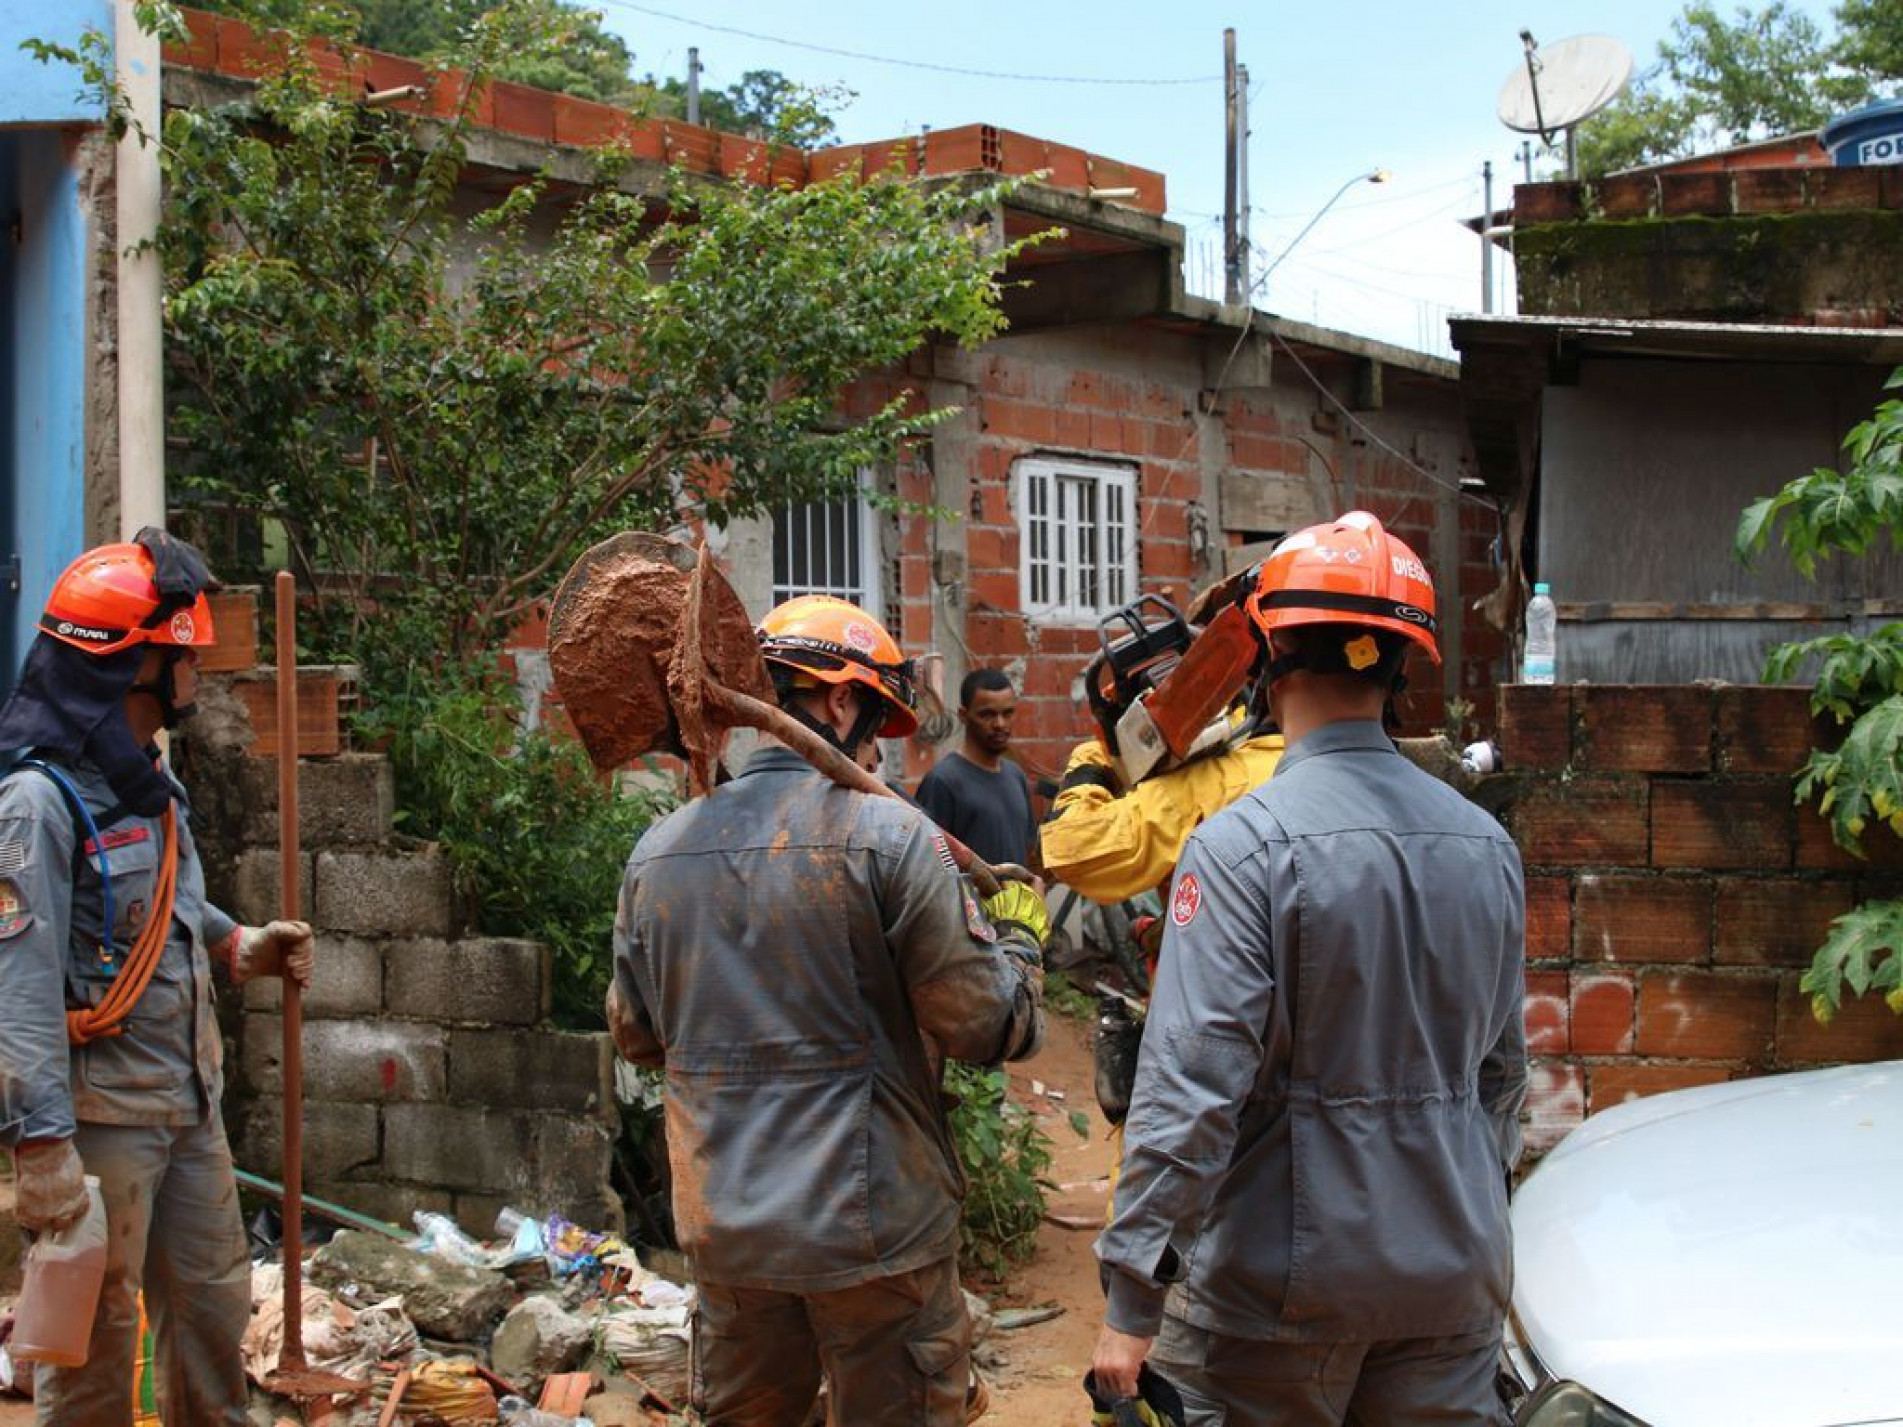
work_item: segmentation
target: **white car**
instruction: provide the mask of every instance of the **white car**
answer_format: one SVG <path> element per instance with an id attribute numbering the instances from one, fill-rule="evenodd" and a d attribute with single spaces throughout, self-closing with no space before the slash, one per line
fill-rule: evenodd
<path id="1" fill-rule="evenodd" d="M 1516 1418 L 1519 1427 L 1826 1427 L 1903 1422 L 1903 1061 L 1768 1076 L 1664 1094 L 1608 1109 L 1572 1131 L 1532 1172 L 1513 1197 L 1515 1280 L 1507 1338 L 1507 1359 L 1527 1393 Z"/>

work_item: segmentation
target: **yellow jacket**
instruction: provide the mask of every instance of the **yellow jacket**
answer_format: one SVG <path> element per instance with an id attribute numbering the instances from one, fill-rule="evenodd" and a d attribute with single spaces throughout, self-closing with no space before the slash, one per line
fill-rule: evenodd
<path id="1" fill-rule="evenodd" d="M 1223 753 L 1205 757 L 1119 792 L 1107 752 L 1096 738 L 1077 745 L 1070 757 L 1062 785 L 1040 837 L 1041 857 L 1048 874 L 1095 902 L 1117 902 L 1158 886 L 1170 876 L 1190 834 L 1204 820 L 1269 778 L 1282 754 L 1285 740 L 1278 733 L 1256 736 Z"/>

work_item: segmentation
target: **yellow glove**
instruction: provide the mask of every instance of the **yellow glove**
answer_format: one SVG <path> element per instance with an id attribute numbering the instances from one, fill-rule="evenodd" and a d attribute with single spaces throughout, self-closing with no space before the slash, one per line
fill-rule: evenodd
<path id="1" fill-rule="evenodd" d="M 1028 883 L 1006 882 L 998 892 L 985 899 L 983 907 L 992 924 L 1001 931 L 1018 930 L 1040 950 L 1047 944 L 1050 930 L 1049 915 L 1044 899 Z"/>

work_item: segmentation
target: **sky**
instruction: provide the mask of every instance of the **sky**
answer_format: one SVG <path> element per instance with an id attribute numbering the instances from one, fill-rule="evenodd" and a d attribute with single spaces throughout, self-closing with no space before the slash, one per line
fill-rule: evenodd
<path id="1" fill-rule="evenodd" d="M 795 6 L 782 0 L 585 0 L 635 51 L 637 71 L 685 75 L 688 47 L 699 47 L 703 86 L 724 89 L 749 69 L 773 69 L 810 86 L 842 85 L 855 95 L 835 117 L 842 142 L 854 143 L 985 122 L 1164 172 L 1172 218 L 1186 229 L 1189 290 L 1220 298 L 1224 167 L 1223 28 L 1232 26 L 1251 87 L 1248 178 L 1256 272 L 1275 264 L 1255 296 L 1258 308 L 1321 325 L 1449 356 L 1445 317 L 1482 309 L 1480 239 L 1458 221 L 1482 211 L 1482 162 L 1493 162 L 1495 206 L 1504 207 L 1522 170 L 1520 139 L 1495 117 L 1500 86 L 1523 59 L 1519 31 L 1528 28 L 1542 45 L 1588 32 L 1622 39 L 1643 71 L 1683 5 L 1662 0 L 1345 0 L 1243 4 L 1188 0 L 967 0 L 960 4 L 849 0 Z M 1495 311 L 1512 311 L 1511 263 L 1495 260 Z M 1830 0 L 1793 0 L 1829 31 Z M 1359 178 L 1378 168 L 1391 176 L 1379 186 Z M 1535 154 L 1535 176 L 1552 163 Z"/>

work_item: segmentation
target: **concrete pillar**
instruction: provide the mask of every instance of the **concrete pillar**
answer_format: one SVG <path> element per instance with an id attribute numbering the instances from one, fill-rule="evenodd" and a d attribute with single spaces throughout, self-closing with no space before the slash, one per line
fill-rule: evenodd
<path id="1" fill-rule="evenodd" d="M 119 512 L 121 538 L 129 539 L 141 526 L 165 524 L 162 298 L 162 273 L 157 251 L 139 248 L 158 233 L 161 181 L 157 138 L 160 126 L 161 44 L 137 24 L 133 0 L 115 0 L 115 51 L 119 80 L 130 103 L 133 125 L 117 148 L 116 223 L 118 258 L 118 358 Z"/>

